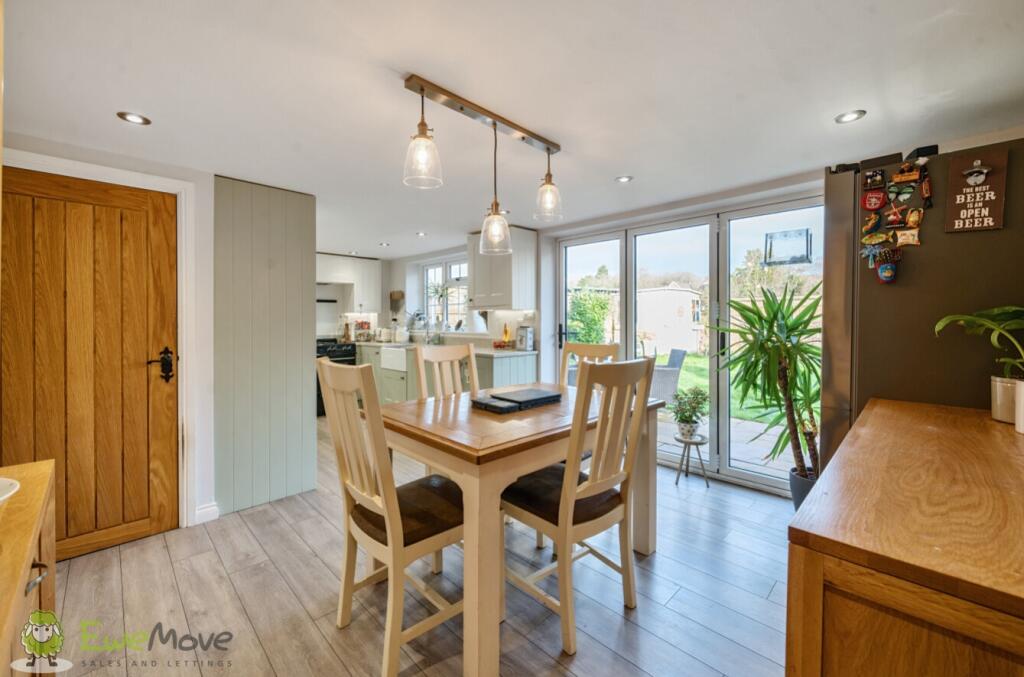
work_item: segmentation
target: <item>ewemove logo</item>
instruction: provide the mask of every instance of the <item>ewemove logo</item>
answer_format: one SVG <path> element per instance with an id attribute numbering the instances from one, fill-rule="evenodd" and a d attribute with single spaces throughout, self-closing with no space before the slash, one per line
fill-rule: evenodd
<path id="1" fill-rule="evenodd" d="M 227 652 L 234 635 L 229 631 L 192 634 L 165 627 L 162 622 L 156 623 L 151 631 L 133 631 L 115 635 L 105 633 L 101 622 L 97 620 L 83 620 L 80 624 L 78 651 L 82 656 L 79 662 L 81 668 L 104 667 L 120 667 L 125 663 L 134 669 L 152 668 L 157 673 L 163 668 L 201 667 L 218 668 L 231 667 L 232 661 L 226 658 L 217 658 L 217 652 Z M 64 647 L 65 633 L 60 621 L 53 612 L 38 610 L 31 614 L 21 633 L 21 643 L 28 657 L 12 661 L 11 666 L 16 672 L 32 674 L 48 674 L 64 672 L 76 666 L 71 661 L 57 657 Z M 168 647 L 154 657 L 151 652 L 162 647 Z M 205 652 L 202 659 L 196 659 L 196 651 Z M 181 657 L 174 657 L 173 652 L 181 652 Z"/>
<path id="2" fill-rule="evenodd" d="M 133 668 L 192 667 L 231 667 L 232 661 L 224 658 L 211 658 L 209 653 L 201 660 L 196 660 L 195 651 L 208 652 L 212 650 L 226 652 L 234 634 L 228 631 L 193 634 L 188 632 L 181 633 L 173 628 L 165 628 L 162 622 L 156 623 L 151 631 L 130 631 L 115 637 L 104 633 L 101 622 L 97 620 L 82 620 L 80 626 L 80 651 L 85 654 L 107 654 L 125 652 L 128 665 Z M 108 655 L 92 659 L 84 658 L 80 661 L 83 668 L 112 666 L 121 667 L 121 658 L 112 658 Z M 144 655 L 153 651 L 158 644 L 183 653 L 181 658 L 167 658 L 166 651 L 160 653 L 160 660 Z"/>
<path id="3" fill-rule="evenodd" d="M 11 663 L 12 670 L 32 674 L 48 674 L 64 672 L 74 666 L 70 661 L 57 657 L 64 645 L 64 633 L 60 621 L 52 611 L 36 610 L 30 616 L 21 633 L 21 644 L 28 657 L 16 660 Z"/>

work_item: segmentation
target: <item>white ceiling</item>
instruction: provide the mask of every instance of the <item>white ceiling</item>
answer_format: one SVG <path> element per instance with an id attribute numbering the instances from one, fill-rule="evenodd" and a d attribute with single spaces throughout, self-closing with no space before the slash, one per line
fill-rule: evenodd
<path id="1" fill-rule="evenodd" d="M 289 0 L 7 0 L 5 25 L 5 127 L 8 131 L 314 193 L 318 199 L 318 249 L 392 258 L 458 245 L 480 222 L 490 201 L 490 128 L 428 102 L 427 119 L 436 132 L 446 179 L 442 190 L 420 192 L 400 184 L 405 147 L 418 119 L 418 99 L 403 88 L 403 77 L 413 71 L 563 144 L 552 165 L 565 202 L 566 223 L 685 198 L 934 142 L 1024 123 L 1024 3 L 1020 0 L 786 0 L 596 2 L 587 0 L 496 2 Z M 530 225 L 535 188 L 543 175 L 544 155 L 503 135 L 499 140 L 499 197 L 515 223 Z M 139 111 L 155 120 L 151 127 L 129 126 L 113 117 L 117 110 Z M 861 122 L 839 127 L 831 118 L 854 107 L 869 110 Z M 631 185 L 613 182 L 620 173 L 638 177 Z"/>

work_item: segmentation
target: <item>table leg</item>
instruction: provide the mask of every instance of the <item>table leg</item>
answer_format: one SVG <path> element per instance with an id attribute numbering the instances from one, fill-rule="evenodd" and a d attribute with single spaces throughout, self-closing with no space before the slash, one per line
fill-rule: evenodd
<path id="1" fill-rule="evenodd" d="M 476 677 L 496 677 L 499 673 L 501 605 L 501 589 L 504 584 L 504 552 L 502 548 L 503 525 L 500 510 L 500 498 L 502 487 L 497 477 L 484 471 L 477 480 L 470 480 L 463 485 L 464 518 L 464 561 L 463 578 L 464 592 L 463 623 L 464 645 L 463 655 L 464 675 Z"/>
<path id="2" fill-rule="evenodd" d="M 638 450 L 637 458 L 633 473 L 632 487 L 633 513 L 633 528 L 634 550 L 640 554 L 649 555 L 656 550 L 656 512 L 657 490 L 656 474 L 657 452 L 657 410 L 650 410 L 647 414 L 647 422 Z"/>

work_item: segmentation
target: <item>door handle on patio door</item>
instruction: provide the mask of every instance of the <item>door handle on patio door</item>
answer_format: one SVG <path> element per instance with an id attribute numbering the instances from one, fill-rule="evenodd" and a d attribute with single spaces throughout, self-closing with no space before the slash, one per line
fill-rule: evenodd
<path id="1" fill-rule="evenodd" d="M 559 323 L 558 328 L 557 337 L 558 335 L 558 348 L 562 349 L 564 345 L 565 332 L 563 323 Z"/>

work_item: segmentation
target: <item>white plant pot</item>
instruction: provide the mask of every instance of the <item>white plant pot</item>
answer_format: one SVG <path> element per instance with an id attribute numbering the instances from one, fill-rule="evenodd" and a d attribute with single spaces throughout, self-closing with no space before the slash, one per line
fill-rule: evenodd
<path id="1" fill-rule="evenodd" d="M 991 402 L 992 416 L 995 420 L 1008 423 L 1014 423 L 1016 416 L 1015 401 L 1020 398 L 1015 396 L 1015 392 L 1019 392 L 1019 385 L 1022 380 L 991 376 Z"/>
<path id="2" fill-rule="evenodd" d="M 1018 380 L 1016 384 L 1015 403 L 1015 428 L 1017 433 L 1024 434 L 1024 380 Z"/>
<path id="3" fill-rule="evenodd" d="M 698 423 L 677 423 L 679 433 L 682 438 L 687 439 L 694 439 L 697 433 Z"/>

